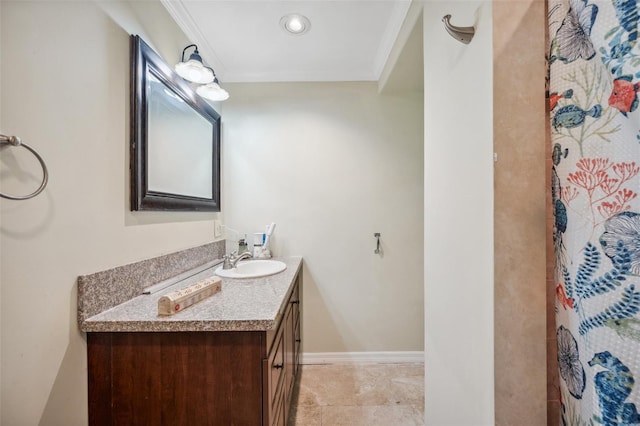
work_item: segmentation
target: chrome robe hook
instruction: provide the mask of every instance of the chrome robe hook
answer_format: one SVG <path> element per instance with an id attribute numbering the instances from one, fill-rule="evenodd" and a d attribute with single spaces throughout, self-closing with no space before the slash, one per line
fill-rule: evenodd
<path id="1" fill-rule="evenodd" d="M 475 27 L 463 27 L 455 26 L 450 23 L 451 15 L 445 15 L 442 20 L 445 26 L 446 31 L 453 37 L 459 41 L 465 44 L 469 44 L 473 38 L 475 34 Z"/>

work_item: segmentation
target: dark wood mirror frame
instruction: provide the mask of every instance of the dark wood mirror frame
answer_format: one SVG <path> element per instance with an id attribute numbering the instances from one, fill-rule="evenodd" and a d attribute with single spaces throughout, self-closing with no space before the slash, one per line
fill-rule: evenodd
<path id="1" fill-rule="evenodd" d="M 189 84 L 183 79 L 154 51 L 138 35 L 131 35 L 131 143 L 130 147 L 131 159 L 131 210 L 198 211 L 220 211 L 220 116 L 208 103 L 198 96 Z M 171 96 L 176 95 L 196 113 L 210 123 L 212 131 L 210 140 L 198 141 L 198 143 L 211 144 L 211 186 L 209 190 L 212 196 L 198 196 L 154 190 L 149 181 L 149 148 L 153 141 L 148 139 L 150 133 L 148 112 L 149 108 L 149 83 L 148 78 L 149 74 L 162 83 Z M 174 170 L 188 182 L 193 177 L 185 176 L 193 171 L 188 166 L 186 170 Z M 206 145 L 207 153 L 210 146 Z"/>

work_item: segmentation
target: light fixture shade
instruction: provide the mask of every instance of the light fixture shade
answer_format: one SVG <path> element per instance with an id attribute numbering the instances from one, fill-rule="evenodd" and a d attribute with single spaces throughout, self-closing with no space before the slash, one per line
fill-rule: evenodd
<path id="1" fill-rule="evenodd" d="M 176 64 L 175 69 L 178 74 L 183 78 L 189 81 L 200 84 L 207 84 L 213 82 L 215 77 L 212 70 L 204 66 L 198 54 L 192 54 L 188 61 Z"/>
<path id="2" fill-rule="evenodd" d="M 197 94 L 209 100 L 214 101 L 223 101 L 229 99 L 229 94 L 227 91 L 220 87 L 218 83 L 214 82 L 201 86 L 196 89 Z"/>

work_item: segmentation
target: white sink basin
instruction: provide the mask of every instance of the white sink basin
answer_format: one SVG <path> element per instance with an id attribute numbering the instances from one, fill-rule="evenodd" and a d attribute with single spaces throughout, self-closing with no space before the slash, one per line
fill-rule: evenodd
<path id="1" fill-rule="evenodd" d="M 274 260 L 250 260 L 246 261 L 241 261 L 237 263 L 235 268 L 224 270 L 221 265 L 215 272 L 218 276 L 226 278 L 255 278 L 267 276 L 279 273 L 286 269 L 286 264 L 280 261 Z"/>

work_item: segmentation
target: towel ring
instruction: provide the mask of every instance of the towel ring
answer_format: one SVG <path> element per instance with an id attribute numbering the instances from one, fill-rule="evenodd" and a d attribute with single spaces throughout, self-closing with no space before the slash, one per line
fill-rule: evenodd
<path id="1" fill-rule="evenodd" d="M 41 156 L 33 149 L 26 144 L 22 143 L 21 139 L 16 136 L 8 136 L 0 134 L 0 144 L 8 144 L 14 146 L 21 146 L 29 151 L 37 158 L 41 165 L 43 170 L 43 179 L 38 189 L 32 193 L 25 196 L 16 196 L 0 193 L 0 197 L 13 200 L 26 200 L 32 198 L 36 196 L 42 192 L 46 186 L 48 181 L 48 171 L 45 163 Z"/>

